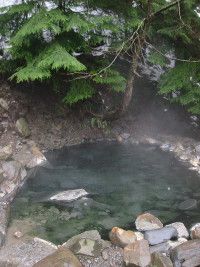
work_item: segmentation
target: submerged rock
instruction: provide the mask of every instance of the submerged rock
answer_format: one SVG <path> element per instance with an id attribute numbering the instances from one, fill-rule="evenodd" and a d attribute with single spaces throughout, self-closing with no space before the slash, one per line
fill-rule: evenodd
<path id="1" fill-rule="evenodd" d="M 194 225 L 190 230 L 190 237 L 193 239 L 200 239 L 200 223 L 198 223 Z"/>
<path id="2" fill-rule="evenodd" d="M 82 267 L 82 265 L 77 258 L 69 249 L 61 247 L 62 248 L 60 248 L 52 254 L 43 259 L 37 263 L 32 266 L 35 267 L 57 267 L 67 267 L 65 266 L 74 267 Z"/>
<path id="3" fill-rule="evenodd" d="M 67 202 L 65 203 L 71 202 L 80 198 L 84 196 L 88 196 L 86 195 L 90 194 L 83 189 L 76 189 L 74 190 L 70 190 L 64 191 L 50 197 L 49 199 L 50 201 L 61 202 Z"/>
<path id="4" fill-rule="evenodd" d="M 177 230 L 173 227 L 168 226 L 160 229 L 150 230 L 145 232 L 144 234 L 144 238 L 148 241 L 150 245 L 156 245 L 167 241 L 178 236 L 178 234 Z"/>
<path id="5" fill-rule="evenodd" d="M 183 223 L 181 222 L 177 222 L 173 223 L 165 226 L 170 226 L 174 227 L 177 231 L 178 235 L 178 238 L 185 237 L 183 238 L 187 238 L 189 237 L 189 233 L 187 229 Z"/>
<path id="6" fill-rule="evenodd" d="M 176 247 L 171 251 L 170 256 L 174 264 L 174 267 L 195 267 L 200 265 L 200 240 L 190 240 Z"/>
<path id="7" fill-rule="evenodd" d="M 31 133 L 27 122 L 24 118 L 21 118 L 17 120 L 16 123 L 16 127 L 19 133 L 24 137 L 29 137 Z"/>
<path id="8" fill-rule="evenodd" d="M 144 237 L 142 233 L 138 232 L 134 232 L 129 230 L 127 231 L 123 230 L 122 228 L 114 227 L 109 234 L 110 239 L 112 243 L 119 246 L 124 247 L 129 244 L 133 243 L 138 240 L 144 239 Z"/>
<path id="9" fill-rule="evenodd" d="M 188 199 L 179 204 L 179 209 L 182 210 L 189 210 L 196 209 L 197 207 L 198 202 L 197 201 L 196 199 Z"/>
<path id="10" fill-rule="evenodd" d="M 163 226 L 162 222 L 156 217 L 153 215 L 149 213 L 145 213 L 138 216 L 135 222 L 136 228 L 139 231 L 145 231 L 157 229 L 162 228 Z"/>
<path id="11" fill-rule="evenodd" d="M 155 252 L 154 254 L 153 252 L 151 259 L 152 259 L 152 263 L 151 261 L 152 266 L 159 267 L 173 267 L 173 264 L 170 258 L 166 256 L 161 253 L 159 253 Z"/>
<path id="12" fill-rule="evenodd" d="M 151 261 L 151 257 L 149 248 L 148 241 L 147 241 L 143 239 L 135 242 L 132 244 L 127 245 L 124 249 L 124 261 L 127 266 L 137 266 L 144 267 L 149 266 Z"/>

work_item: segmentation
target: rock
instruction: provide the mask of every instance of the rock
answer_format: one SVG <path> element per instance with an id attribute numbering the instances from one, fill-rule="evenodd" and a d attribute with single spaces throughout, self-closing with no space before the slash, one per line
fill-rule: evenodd
<path id="1" fill-rule="evenodd" d="M 23 236 L 22 232 L 18 231 L 17 231 L 14 233 L 14 237 L 17 238 L 21 238 Z"/>
<path id="2" fill-rule="evenodd" d="M 130 134 L 128 133 L 123 133 L 119 135 L 121 136 L 121 137 L 126 140 L 130 137 Z"/>
<path id="3" fill-rule="evenodd" d="M 88 195 L 88 191 L 87 193 L 84 189 L 77 189 L 73 190 L 70 190 L 64 191 L 52 196 L 49 198 L 51 201 L 60 202 L 64 202 L 68 203 L 76 200 L 84 196 L 87 196 Z"/>
<path id="4" fill-rule="evenodd" d="M 0 251 L 0 266 L 12 266 L 31 267 L 42 259 L 46 257 L 51 254 L 57 250 L 57 247 L 53 244 L 45 240 L 36 237 L 34 238 L 30 238 L 30 239 L 26 241 L 20 241 L 19 239 L 17 243 L 5 244 L 5 245 Z"/>
<path id="5" fill-rule="evenodd" d="M 173 262 L 175 267 L 195 267 L 200 265 L 200 240 L 196 240 L 191 240 L 184 243 L 176 247 L 171 251 L 170 256 Z"/>
<path id="6" fill-rule="evenodd" d="M 34 267 L 67 267 L 65 266 L 74 267 L 82 267 L 82 265 L 77 258 L 69 249 L 61 247 L 62 248 L 60 248 L 52 254 L 43 259 L 37 263 L 32 266 Z"/>
<path id="7" fill-rule="evenodd" d="M 165 226 L 171 226 L 175 228 L 177 230 L 178 234 L 178 238 L 185 237 L 183 238 L 187 238 L 189 237 L 189 233 L 185 226 L 182 222 L 177 222 L 173 223 Z"/>
<path id="8" fill-rule="evenodd" d="M 200 239 L 200 223 L 198 223 L 194 225 L 190 230 L 190 237 L 193 239 Z"/>
<path id="9" fill-rule="evenodd" d="M 6 233 L 7 229 L 8 222 L 10 211 L 10 209 L 9 205 L 3 205 L 1 202 L 0 207 L 0 247 L 4 244 L 5 240 Z"/>
<path id="10" fill-rule="evenodd" d="M 47 163 L 47 159 L 46 158 L 35 145 L 29 147 L 25 145 L 14 155 L 14 159 L 19 162 L 24 166 L 28 168 L 33 168 L 40 165 L 40 166 L 43 165 Z"/>
<path id="11" fill-rule="evenodd" d="M 150 252 L 151 254 L 155 252 L 158 252 L 168 254 L 170 250 L 178 246 L 183 243 L 189 241 L 185 238 L 180 238 L 176 241 L 172 241 L 170 240 L 166 242 L 162 243 L 152 246 L 150 246 Z"/>
<path id="12" fill-rule="evenodd" d="M 197 204 L 198 204 L 196 199 L 188 199 L 179 204 L 179 209 L 182 210 L 190 210 L 195 209 L 197 208 Z"/>
<path id="13" fill-rule="evenodd" d="M 10 145 L 4 147 L 0 147 L 0 160 L 7 160 L 11 157 L 12 153 L 12 146 Z"/>
<path id="14" fill-rule="evenodd" d="M 135 222 L 136 228 L 139 231 L 144 231 L 158 229 L 163 227 L 163 225 L 159 219 L 153 215 L 149 213 L 145 213 L 138 216 Z"/>
<path id="15" fill-rule="evenodd" d="M 147 241 L 143 239 L 135 242 L 132 244 L 127 245 L 124 249 L 124 261 L 127 266 L 137 266 L 144 267 L 149 266 L 151 261 L 151 257 L 149 249 L 148 241 Z"/>
<path id="16" fill-rule="evenodd" d="M 17 120 L 16 123 L 16 127 L 19 133 L 24 137 L 29 137 L 31 133 L 27 122 L 24 118 L 21 118 Z"/>
<path id="17" fill-rule="evenodd" d="M 67 248 L 77 255 L 82 255 L 96 257 L 100 256 L 105 248 L 107 248 L 111 246 L 111 243 L 107 241 L 102 240 L 98 232 L 99 231 L 93 230 L 91 231 L 87 231 L 79 235 L 73 237 L 65 243 L 62 246 Z"/>
<path id="18" fill-rule="evenodd" d="M 0 98 L 0 105 L 4 110 L 8 111 L 9 107 L 8 102 L 2 98 Z"/>
<path id="19" fill-rule="evenodd" d="M 151 266 L 162 267 L 173 267 L 173 264 L 170 258 L 166 256 L 161 253 L 156 253 L 158 252 L 154 253 L 153 253 L 151 258 L 152 260 L 151 264 L 153 265 Z"/>
<path id="20" fill-rule="evenodd" d="M 109 235 L 111 242 L 116 245 L 123 247 L 127 246 L 127 245 L 136 242 L 134 241 L 140 240 L 144 238 L 142 233 L 136 232 L 138 233 L 129 230 L 127 231 L 123 230 L 122 228 L 114 227 L 111 231 Z"/>
<path id="21" fill-rule="evenodd" d="M 148 241 L 150 245 L 156 245 L 167 241 L 178 236 L 177 230 L 173 227 L 164 227 L 164 228 L 153 230 L 146 231 L 144 234 L 144 238 Z"/>
<path id="22" fill-rule="evenodd" d="M 2 168 L 4 172 L 4 174 L 9 180 L 13 180 L 17 179 L 20 175 L 21 173 L 21 169 L 22 167 L 20 163 L 15 161 L 8 161 L 10 162 L 5 162 L 2 164 Z"/>

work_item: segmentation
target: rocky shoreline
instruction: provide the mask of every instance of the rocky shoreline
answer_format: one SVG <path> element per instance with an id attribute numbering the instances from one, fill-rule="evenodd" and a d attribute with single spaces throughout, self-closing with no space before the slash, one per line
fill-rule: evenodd
<path id="1" fill-rule="evenodd" d="M 44 164 L 48 164 L 42 149 L 48 149 L 47 143 L 41 146 L 41 142 L 37 142 L 37 134 L 31 135 L 33 130 L 29 126 L 23 112 L 15 113 L 15 117 L 11 120 L 12 100 L 10 102 L 0 96 L 1 129 L 2 133 L 0 143 L 0 247 L 0 266 L 5 267 L 24 266 L 56 266 L 56 260 L 63 259 L 59 266 L 63 266 L 63 262 L 75 267 L 80 266 L 93 267 L 126 266 L 170 266 L 186 266 L 190 267 L 200 265 L 200 224 L 194 225 L 189 234 L 185 226 L 180 222 L 175 222 L 173 225 L 163 226 L 159 219 L 148 213 L 139 216 L 136 221 L 136 226 L 137 232 L 129 230 L 128 231 L 115 227 L 111 230 L 110 237 L 111 242 L 102 240 L 99 234 L 96 230 L 92 230 L 79 235 L 58 246 L 36 237 L 29 237 L 24 240 L 23 235 L 19 230 L 12 233 L 17 242 L 8 242 L 7 231 L 10 205 L 18 191 L 23 185 L 30 175 L 36 170 L 37 166 Z M 176 158 L 183 162 L 190 169 L 200 174 L 200 142 L 190 138 L 184 138 L 172 136 L 158 136 L 154 138 L 147 136 L 137 136 L 132 133 L 111 129 L 110 135 L 106 136 L 98 131 L 88 135 L 84 134 L 70 142 L 66 142 L 66 137 L 61 141 L 58 140 L 59 146 L 63 144 L 67 145 L 78 144 L 85 142 L 93 142 L 109 140 L 115 140 L 120 143 L 131 144 L 148 144 L 174 154 Z M 52 149 L 52 142 L 48 148 Z M 191 203 L 186 203 L 186 205 L 191 205 Z"/>

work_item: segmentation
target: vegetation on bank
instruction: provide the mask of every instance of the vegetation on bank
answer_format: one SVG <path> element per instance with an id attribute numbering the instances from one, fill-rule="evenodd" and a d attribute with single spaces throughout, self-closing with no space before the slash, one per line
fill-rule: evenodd
<path id="1" fill-rule="evenodd" d="M 174 100 L 188 107 L 189 111 L 195 114 L 200 114 L 200 18 L 199 14 L 200 10 L 199 0 L 174 0 L 169 1 L 163 0 L 118 0 L 114 1 L 106 0 L 69 1 L 57 0 L 25 0 L 18 4 L 14 4 L 0 9 L 0 31 L 1 39 L 5 41 L 6 45 L 1 51 L 0 72 L 9 75 L 10 79 L 18 83 L 39 81 L 47 84 L 62 96 L 64 104 L 73 105 L 82 102 L 86 110 L 97 116 L 96 111 L 96 106 L 100 106 L 101 116 L 118 116 L 126 112 L 132 98 L 134 87 L 134 79 L 140 73 L 139 65 L 147 56 L 150 63 L 160 65 L 166 70 L 158 82 L 159 93 L 164 94 L 170 97 L 176 95 Z M 107 91 L 112 96 L 119 93 L 121 97 L 120 103 L 110 110 L 101 99 L 102 89 Z M 117 63 L 120 58 L 128 62 L 130 70 L 128 74 L 123 72 L 119 67 Z M 167 67 L 172 60 L 176 65 L 172 68 Z M 148 46 L 150 53 L 145 53 Z"/>

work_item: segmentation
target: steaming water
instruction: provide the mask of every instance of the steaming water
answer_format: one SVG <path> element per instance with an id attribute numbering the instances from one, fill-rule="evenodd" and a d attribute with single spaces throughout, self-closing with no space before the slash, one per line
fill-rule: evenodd
<path id="1" fill-rule="evenodd" d="M 14 202 L 12 209 L 12 222 L 15 219 L 20 219 L 25 222 L 28 219 L 37 224 L 32 231 L 32 234 L 45 238 L 57 243 L 62 243 L 72 236 L 85 230 L 98 229 L 104 236 L 114 226 L 134 228 L 133 222 L 138 214 L 145 211 L 149 211 L 158 216 L 166 223 L 174 221 L 183 221 L 188 226 L 200 220 L 200 214 L 198 208 L 188 211 L 183 211 L 179 209 L 179 204 L 186 199 L 198 197 L 200 181 L 198 176 L 194 172 L 190 171 L 179 162 L 170 154 L 161 151 L 157 148 L 152 146 L 134 145 L 123 145 L 112 143 L 99 143 L 97 144 L 86 144 L 49 153 L 48 157 L 52 164 L 52 168 L 39 168 L 34 177 L 30 178 L 27 183 Z M 82 187 L 90 193 L 89 200 L 78 200 L 69 205 L 58 205 L 47 202 L 48 197 L 55 193 L 70 189 L 77 189 Z"/>

